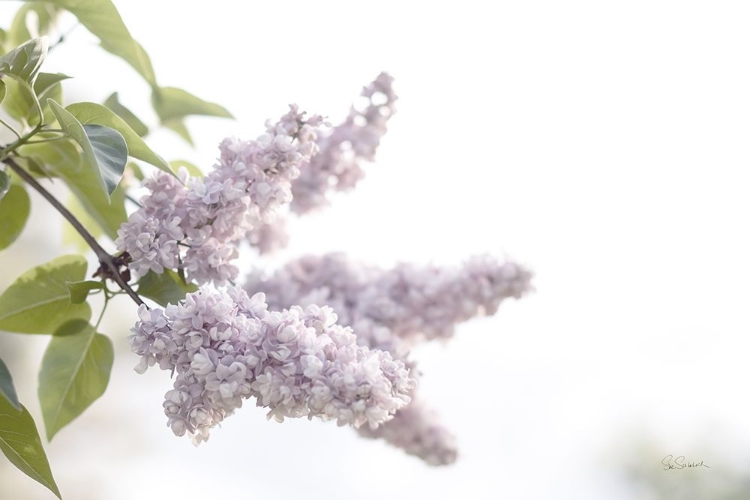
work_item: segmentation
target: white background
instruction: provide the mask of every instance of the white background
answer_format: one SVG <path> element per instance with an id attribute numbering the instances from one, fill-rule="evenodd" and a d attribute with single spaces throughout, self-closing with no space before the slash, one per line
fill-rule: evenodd
<path id="1" fill-rule="evenodd" d="M 102 330 L 112 336 L 119 350 L 109 392 L 49 445 L 50 463 L 66 498 L 127 500 L 159 498 L 346 499 L 407 498 L 630 499 L 636 494 L 612 472 L 629 442 L 656 441 L 654 471 L 663 455 L 676 454 L 718 465 L 692 474 L 720 474 L 722 465 L 746 468 L 750 438 L 747 395 L 750 282 L 748 139 L 750 132 L 750 9 L 746 2 L 651 1 L 397 2 L 190 2 L 133 0 L 116 2 L 128 27 L 150 54 L 160 84 L 181 87 L 230 109 L 238 120 L 190 119 L 198 148 L 192 151 L 167 131 L 154 132 L 150 144 L 167 159 L 186 158 L 210 169 L 223 136 L 254 137 L 291 102 L 339 121 L 362 87 L 384 69 L 393 75 L 400 101 L 375 163 L 354 193 L 337 197 L 331 210 L 295 224 L 288 256 L 341 249 L 369 262 L 426 261 L 455 264 L 475 252 L 507 253 L 535 270 L 535 295 L 503 304 L 497 316 L 464 324 L 450 344 L 425 346 L 414 353 L 424 373 L 422 391 L 457 435 L 461 454 L 456 466 L 434 469 L 383 444 L 358 438 L 352 431 L 316 421 L 267 422 L 263 411 L 248 405 L 212 433 L 211 441 L 197 448 L 167 430 L 160 402 L 170 383 L 166 371 L 137 375 L 125 340 L 135 309 L 123 300 L 122 310 L 109 316 Z M 51 54 L 46 68 L 76 76 L 68 87 L 67 99 L 100 101 L 117 89 L 122 102 L 154 124 L 147 86 L 129 67 L 100 50 L 81 26 Z M 23 270 L 61 253 L 59 226 L 51 232 L 42 199 L 34 199 L 35 221 L 13 250 L 2 253 L 4 284 Z M 35 374 L 46 339 L 3 335 L 9 346 L 35 346 L 27 365 L 9 362 L 24 401 L 42 422 L 35 398 Z M 2 491 L 12 499 L 51 498 L 48 492 L 16 471 L 2 470 Z M 16 3 L 3 2 L 1 11 L 6 27 Z"/>

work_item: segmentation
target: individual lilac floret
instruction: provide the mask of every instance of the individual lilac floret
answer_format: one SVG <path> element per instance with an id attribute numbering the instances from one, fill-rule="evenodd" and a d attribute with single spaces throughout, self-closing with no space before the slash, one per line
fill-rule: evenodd
<path id="1" fill-rule="evenodd" d="M 225 292 L 203 287 L 175 305 L 168 305 L 164 310 L 139 307 L 139 318 L 130 337 L 132 351 L 141 356 L 141 361 L 135 370 L 141 372 L 154 365 L 177 373 L 173 389 L 166 393 L 164 407 L 169 425 L 176 435 L 190 434 L 196 444 L 208 439 L 210 429 L 242 405 L 243 400 L 252 397 L 257 398 L 257 405 L 269 408 L 268 416 L 280 421 L 287 417 L 318 417 L 358 428 L 366 423 L 371 429 L 391 419 L 396 412 L 408 404 L 416 383 L 401 361 L 394 360 L 390 353 L 358 346 L 351 329 L 336 324 L 336 316 L 330 308 L 311 305 L 304 309 L 297 306 L 279 311 L 268 311 L 264 295 L 259 293 L 250 297 L 241 289 L 229 286 Z"/>
<path id="2" fill-rule="evenodd" d="M 250 293 L 265 291 L 270 307 L 282 308 L 294 304 L 326 303 L 335 308 L 342 324 L 355 326 L 358 321 L 367 320 L 389 329 L 392 334 L 411 346 L 422 340 L 449 338 L 454 334 L 456 324 L 483 314 L 494 314 L 502 301 L 510 297 L 518 298 L 531 290 L 531 272 L 511 261 L 502 262 L 488 256 L 472 257 L 461 267 L 419 266 L 411 264 L 401 264 L 390 270 L 384 270 L 351 262 L 342 254 L 329 254 L 322 257 L 306 256 L 288 263 L 269 277 L 256 271 L 249 276 L 244 288 Z M 365 345 L 374 345 L 369 340 Z"/>
<path id="3" fill-rule="evenodd" d="M 237 245 L 248 232 L 270 222 L 279 208 L 291 201 L 291 182 L 300 175 L 300 166 L 310 160 L 317 150 L 317 128 L 322 125 L 322 118 L 316 115 L 308 119 L 293 105 L 290 111 L 276 123 L 266 123 L 267 132 L 254 141 L 242 141 L 232 138 L 225 139 L 220 146 L 220 160 L 205 178 L 190 178 L 184 170 L 180 172 L 179 179 L 161 172 L 143 184 L 151 192 L 141 199 L 142 208 L 135 212 L 120 228 L 115 242 L 119 250 L 128 252 L 132 261 L 130 267 L 140 274 L 150 271 L 161 273 L 166 268 L 184 267 L 189 279 L 202 283 L 211 281 L 222 284 L 237 277 L 238 269 L 231 263 L 238 256 Z"/>
<path id="4" fill-rule="evenodd" d="M 361 436 L 374 439 L 379 438 L 403 450 L 408 454 L 416 456 L 420 458 L 430 465 L 436 466 L 449 465 L 455 462 L 458 454 L 455 437 L 449 430 L 442 425 L 435 411 L 427 407 L 421 399 L 415 398 L 407 407 L 399 411 L 394 418 L 375 429 L 362 427 L 357 430 Z"/>

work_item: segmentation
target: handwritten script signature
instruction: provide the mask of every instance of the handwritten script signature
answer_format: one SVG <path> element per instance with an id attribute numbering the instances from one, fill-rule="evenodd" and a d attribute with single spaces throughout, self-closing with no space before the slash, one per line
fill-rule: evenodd
<path id="1" fill-rule="evenodd" d="M 703 460 L 699 462 L 692 462 L 686 461 L 684 456 L 675 457 L 672 455 L 667 455 L 662 459 L 661 463 L 663 467 L 663 470 L 671 470 L 691 468 L 696 468 L 700 467 L 711 468 L 711 467 L 705 464 Z"/>

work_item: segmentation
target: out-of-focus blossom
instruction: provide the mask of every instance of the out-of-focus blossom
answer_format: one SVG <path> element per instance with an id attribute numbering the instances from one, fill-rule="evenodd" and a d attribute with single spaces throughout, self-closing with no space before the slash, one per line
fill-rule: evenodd
<path id="1" fill-rule="evenodd" d="M 355 327 L 355 333 L 375 331 L 371 328 L 357 330 L 356 323 L 366 320 L 389 329 L 391 334 L 399 338 L 409 347 L 423 340 L 450 338 L 454 333 L 456 324 L 484 314 L 494 314 L 502 301 L 508 298 L 518 298 L 531 290 L 531 272 L 512 261 L 503 262 L 487 255 L 472 257 L 460 267 L 442 267 L 430 265 L 401 264 L 391 269 L 385 270 L 351 261 L 343 254 L 335 253 L 322 256 L 305 256 L 289 263 L 271 275 L 255 272 L 248 277 L 245 288 L 250 293 L 265 291 L 269 305 L 277 308 L 295 304 L 326 303 L 336 310 L 342 324 Z M 368 340 L 366 345 L 377 345 L 377 341 Z"/>
<path id="2" fill-rule="evenodd" d="M 399 411 L 393 419 L 374 429 L 362 427 L 357 430 L 361 436 L 374 439 L 379 438 L 399 448 L 403 449 L 406 453 L 420 458 L 430 465 L 436 466 L 449 465 L 455 462 L 458 454 L 455 437 L 449 430 L 442 425 L 435 411 L 427 407 L 422 399 L 416 397 L 407 407 Z"/>
<path id="3" fill-rule="evenodd" d="M 351 190 L 365 176 L 364 163 L 373 161 L 380 142 L 387 130 L 387 122 L 395 112 L 395 103 L 398 99 L 392 87 L 393 78 L 386 73 L 381 73 L 377 78 L 363 89 L 360 103 L 353 105 L 345 121 L 330 129 L 319 133 L 316 143 L 319 151 L 311 160 L 300 169 L 300 175 L 291 182 L 291 190 L 293 197 L 290 206 L 291 211 L 299 215 L 328 206 L 330 194 L 334 192 Z M 286 215 L 281 213 L 276 221 L 251 231 L 250 243 L 256 247 L 261 254 L 269 253 L 286 246 L 288 240 L 283 221 Z"/>
<path id="4" fill-rule="evenodd" d="M 364 106 L 360 108 L 353 105 L 346 120 L 318 138 L 317 143 L 320 151 L 301 172 L 300 176 L 292 182 L 293 199 L 291 205 L 292 211 L 301 214 L 328 204 L 327 194 L 332 191 L 342 191 L 352 189 L 364 176 L 362 161 L 373 161 L 381 139 L 387 130 L 387 122 L 395 112 L 395 103 L 397 97 L 392 87 L 393 78 L 386 73 L 381 73 L 376 79 L 363 89 L 362 94 Z"/>
<path id="5" fill-rule="evenodd" d="M 494 314 L 503 300 L 510 297 L 518 298 L 531 290 L 531 272 L 511 261 L 502 262 L 489 256 L 472 257 L 460 267 L 419 266 L 411 264 L 401 264 L 391 269 L 385 270 L 351 261 L 344 254 L 335 253 L 322 256 L 306 256 L 290 262 L 273 274 L 251 273 L 244 287 L 251 293 L 264 291 L 271 307 L 282 308 L 292 304 L 327 303 L 337 311 L 340 325 L 351 325 L 360 345 L 389 351 L 415 373 L 419 373 L 416 364 L 409 356 L 409 350 L 416 342 L 432 339 L 447 339 L 453 335 L 456 324 L 482 314 Z M 442 425 L 434 411 L 428 408 L 418 396 L 391 420 L 376 429 L 358 429 L 361 435 L 371 438 L 381 438 L 432 465 L 447 465 L 455 462 L 457 451 L 454 435 Z"/>

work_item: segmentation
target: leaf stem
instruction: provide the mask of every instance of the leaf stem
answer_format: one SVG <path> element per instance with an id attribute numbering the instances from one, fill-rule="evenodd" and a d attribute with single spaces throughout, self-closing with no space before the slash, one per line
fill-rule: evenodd
<path id="1" fill-rule="evenodd" d="M 98 331 L 99 327 L 100 324 L 102 320 L 108 304 L 110 297 L 108 290 L 107 291 L 105 287 L 104 299 L 104 303 L 101 311 L 95 326 L 94 329 Z"/>
<path id="2" fill-rule="evenodd" d="M 6 164 L 27 183 L 37 191 L 68 221 L 95 253 L 101 265 L 110 271 L 109 276 L 138 305 L 145 305 L 140 297 L 123 278 L 120 274 L 119 266 L 113 261 L 113 256 L 103 249 L 96 240 L 72 213 L 67 210 L 58 200 L 10 157 L 1 160 Z"/>
<path id="3" fill-rule="evenodd" d="M 68 138 L 65 136 L 60 136 L 58 137 L 48 138 L 44 139 L 32 140 L 27 141 L 26 144 L 37 144 L 51 142 L 60 140 Z"/>
<path id="4" fill-rule="evenodd" d="M 1 124 L 10 130 L 17 138 L 17 139 L 21 139 L 21 135 L 10 125 L 6 122 L 4 120 L 0 119 L 0 124 Z"/>

